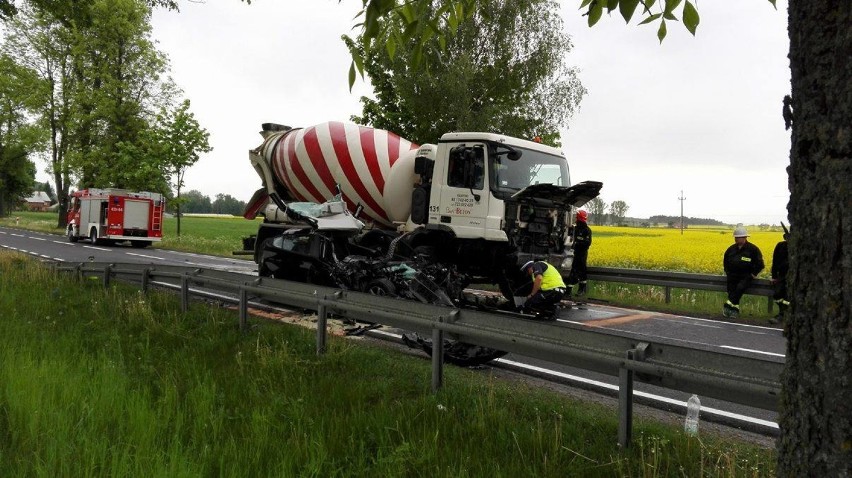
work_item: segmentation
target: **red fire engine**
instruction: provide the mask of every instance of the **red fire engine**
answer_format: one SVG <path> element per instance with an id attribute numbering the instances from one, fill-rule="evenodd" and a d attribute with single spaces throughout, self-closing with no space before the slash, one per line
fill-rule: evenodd
<path id="1" fill-rule="evenodd" d="M 82 238 L 88 238 L 92 244 L 110 244 L 121 241 L 129 241 L 133 247 L 143 248 L 162 239 L 162 224 L 165 202 L 162 194 L 147 192 L 134 192 L 118 189 L 90 189 L 72 192 L 70 206 L 67 218 L 67 236 L 70 242 L 76 242 Z"/>

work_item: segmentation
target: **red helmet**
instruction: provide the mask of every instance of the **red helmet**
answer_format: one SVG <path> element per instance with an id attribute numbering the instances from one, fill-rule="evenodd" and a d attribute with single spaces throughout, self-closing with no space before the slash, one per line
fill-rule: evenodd
<path id="1" fill-rule="evenodd" d="M 587 220 L 587 212 L 583 210 L 579 210 L 576 217 L 578 221 L 586 222 Z"/>

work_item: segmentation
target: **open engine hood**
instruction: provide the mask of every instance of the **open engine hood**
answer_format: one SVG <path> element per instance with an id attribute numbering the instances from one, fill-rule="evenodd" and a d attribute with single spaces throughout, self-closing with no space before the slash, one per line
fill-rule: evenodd
<path id="1" fill-rule="evenodd" d="M 551 184 L 538 184 L 529 186 L 512 195 L 512 199 L 520 201 L 524 201 L 549 200 L 563 207 L 573 206 L 579 208 L 598 196 L 603 185 L 602 182 L 594 181 L 585 181 L 569 187 L 559 186 Z"/>

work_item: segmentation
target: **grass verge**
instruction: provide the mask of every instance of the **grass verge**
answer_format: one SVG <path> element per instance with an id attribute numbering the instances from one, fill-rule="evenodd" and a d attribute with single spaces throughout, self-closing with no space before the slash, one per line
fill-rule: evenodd
<path id="1" fill-rule="evenodd" d="M 184 315 L 175 296 L 153 292 L 147 295 L 118 283 L 105 291 L 99 281 L 76 282 L 69 276 L 56 276 L 27 256 L 0 251 L 0 467 L 6 476 L 358 476 L 505 477 L 528 476 L 626 477 L 701 476 L 761 477 L 774 475 L 775 451 L 705 436 L 690 439 L 679 430 L 642 420 L 635 423 L 636 445 L 625 452 L 616 446 L 617 419 L 614 411 L 597 405 L 571 401 L 555 394 L 497 381 L 486 372 L 451 368 L 445 370 L 445 387 L 439 394 L 430 393 L 430 364 L 424 360 L 331 337 L 326 355 L 316 357 L 313 333 L 301 327 L 261 322 L 248 335 L 238 332 L 235 312 L 195 302 Z"/>

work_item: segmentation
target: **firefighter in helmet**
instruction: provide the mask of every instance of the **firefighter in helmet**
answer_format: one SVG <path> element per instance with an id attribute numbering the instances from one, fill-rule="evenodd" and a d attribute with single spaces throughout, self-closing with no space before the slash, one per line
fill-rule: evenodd
<path id="1" fill-rule="evenodd" d="M 744 227 L 740 226 L 734 229 L 733 235 L 735 242 L 724 252 L 723 265 L 727 280 L 727 290 L 728 298 L 723 308 L 723 316 L 731 318 L 738 318 L 740 310 L 739 303 L 742 296 L 751 284 L 752 281 L 764 267 L 764 263 L 761 251 L 756 245 L 748 242 L 749 235 Z"/>
<path id="2" fill-rule="evenodd" d="M 782 221 L 781 225 L 784 230 L 783 240 L 777 243 L 773 253 L 771 271 L 771 280 L 774 291 L 773 298 L 778 307 L 778 314 L 773 318 L 769 320 L 770 323 L 776 324 L 783 320 L 786 311 L 790 304 L 787 289 L 787 284 L 786 277 L 789 269 L 788 246 L 787 241 L 789 237 L 789 231 Z"/>
<path id="3" fill-rule="evenodd" d="M 588 251 L 592 242 L 592 232 L 587 223 L 587 212 L 583 210 L 578 210 L 576 217 L 576 225 L 574 231 L 574 238 L 573 247 L 574 253 L 572 266 L 568 281 L 568 294 L 570 297 L 574 284 L 579 284 L 577 296 L 585 295 L 587 286 L 587 265 Z"/>

